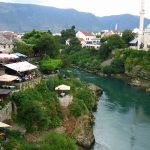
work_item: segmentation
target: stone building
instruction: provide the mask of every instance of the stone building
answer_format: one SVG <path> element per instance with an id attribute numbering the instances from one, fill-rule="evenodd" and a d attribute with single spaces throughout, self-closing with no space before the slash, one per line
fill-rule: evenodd
<path id="1" fill-rule="evenodd" d="M 12 53 L 14 46 L 15 48 L 16 43 L 21 41 L 21 39 L 17 37 L 17 34 L 10 32 L 0 32 L 0 53 Z"/>
<path id="2" fill-rule="evenodd" d="M 147 50 L 148 50 L 148 46 L 150 46 L 150 23 L 147 27 L 146 29 L 145 27 L 144 34 L 144 38 L 143 36 L 144 42 L 144 49 Z"/>

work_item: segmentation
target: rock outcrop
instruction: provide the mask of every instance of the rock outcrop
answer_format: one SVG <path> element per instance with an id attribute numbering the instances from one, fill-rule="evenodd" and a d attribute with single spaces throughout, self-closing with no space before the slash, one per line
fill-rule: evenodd
<path id="1" fill-rule="evenodd" d="M 103 93 L 103 89 L 95 85 L 96 84 L 89 83 L 88 86 L 88 88 L 94 92 L 96 96 L 97 95 L 101 95 Z"/>
<path id="2" fill-rule="evenodd" d="M 79 118 L 78 119 L 76 123 L 76 124 L 75 128 L 73 132 L 73 136 L 76 140 L 78 145 L 79 145 L 85 148 L 89 148 L 94 144 L 95 140 L 93 132 L 91 117 L 90 117 L 86 115 L 87 116 L 83 116 Z"/>
<path id="3" fill-rule="evenodd" d="M 129 71 L 131 72 L 127 71 L 129 72 L 126 71 L 126 75 L 127 75 L 132 79 L 129 81 L 129 85 L 139 87 L 146 89 L 146 91 L 150 91 L 149 88 L 150 90 L 150 72 L 146 71 L 142 66 L 138 65 L 136 66 Z"/>

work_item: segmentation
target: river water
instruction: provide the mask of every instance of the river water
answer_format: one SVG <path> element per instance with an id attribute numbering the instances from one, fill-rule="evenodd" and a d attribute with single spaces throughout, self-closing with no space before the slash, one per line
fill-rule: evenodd
<path id="1" fill-rule="evenodd" d="M 94 133 L 96 142 L 92 150 L 150 150 L 150 95 L 143 90 L 138 88 L 131 87 L 123 81 L 111 78 L 106 77 L 102 77 L 80 71 L 76 71 L 81 79 L 83 81 L 93 83 L 103 88 L 104 92 L 100 98 L 99 96 L 99 101 L 97 110 L 94 114 L 95 118 Z"/>

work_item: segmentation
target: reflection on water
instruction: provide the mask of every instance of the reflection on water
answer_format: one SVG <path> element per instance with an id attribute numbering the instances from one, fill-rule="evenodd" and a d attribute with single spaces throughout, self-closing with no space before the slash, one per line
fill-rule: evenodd
<path id="1" fill-rule="evenodd" d="M 98 106 L 97 112 L 94 114 L 96 119 L 95 120 L 94 132 L 96 140 L 96 143 L 93 150 L 150 150 L 150 141 L 149 143 L 150 135 L 150 95 L 144 91 L 140 89 L 131 87 L 122 81 L 111 78 L 101 77 L 87 73 L 78 71 L 78 74 L 83 81 L 95 83 L 96 85 L 101 86 L 104 90 L 104 92 L 100 99 Z"/>

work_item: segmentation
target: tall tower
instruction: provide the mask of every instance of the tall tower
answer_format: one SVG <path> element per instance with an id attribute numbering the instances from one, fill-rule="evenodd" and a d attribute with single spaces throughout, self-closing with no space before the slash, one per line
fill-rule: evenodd
<path id="1" fill-rule="evenodd" d="M 140 22 L 139 29 L 138 42 L 138 48 L 139 50 L 141 45 L 143 42 L 143 37 L 144 23 L 144 16 L 145 12 L 144 7 L 144 0 L 141 0 L 141 4 L 140 17 Z"/>

